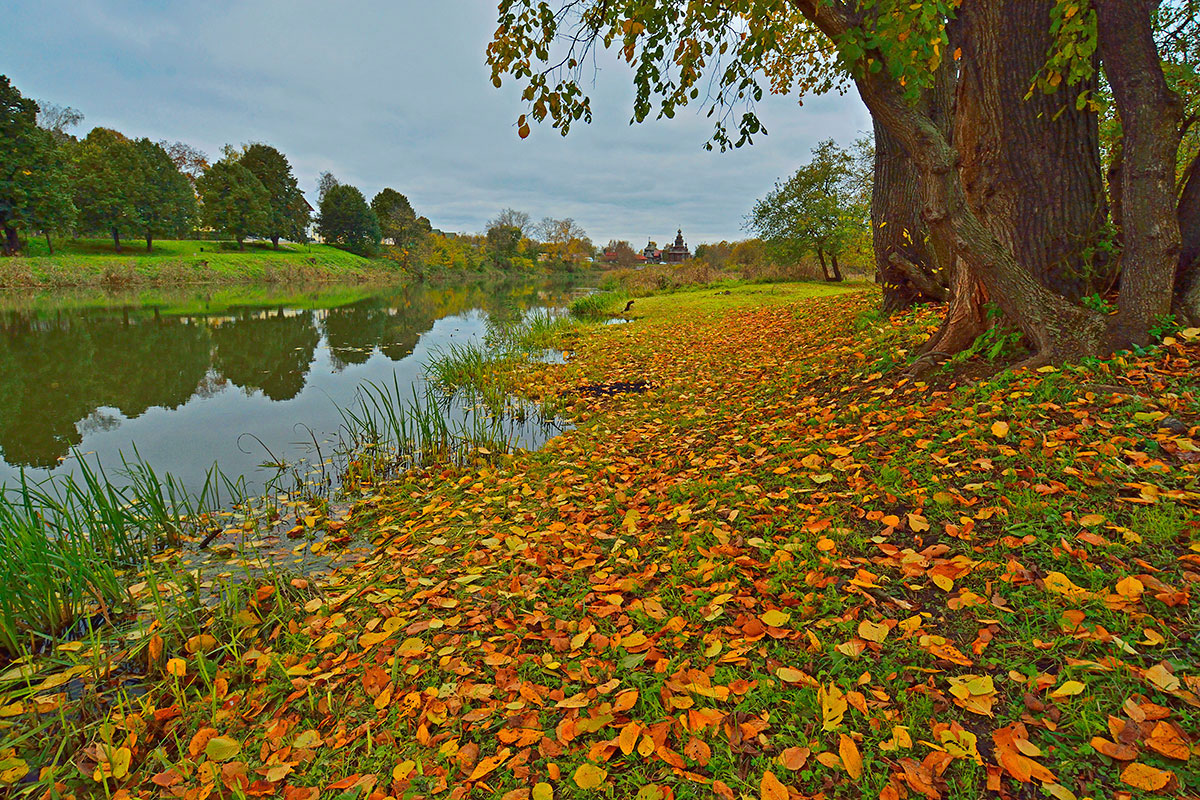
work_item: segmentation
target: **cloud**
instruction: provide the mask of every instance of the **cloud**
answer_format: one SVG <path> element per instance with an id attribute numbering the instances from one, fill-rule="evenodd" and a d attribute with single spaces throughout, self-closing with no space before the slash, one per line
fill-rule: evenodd
<path id="1" fill-rule="evenodd" d="M 45 0 L 7 11 L 6 27 L 23 34 L 6 45 L 6 69 L 20 90 L 37 98 L 74 106 L 87 114 L 86 125 L 107 125 L 137 136 L 185 141 L 215 155 L 224 143 L 268 141 L 288 154 L 305 189 L 314 196 L 317 175 L 326 169 L 370 195 L 387 185 L 407 194 L 419 211 L 445 230 L 477 231 L 504 206 L 541 216 L 574 217 L 595 240 L 666 238 L 681 226 L 691 243 L 741 237 L 742 217 L 775 180 L 793 172 L 819 140 L 832 137 L 846 144 L 870 123 L 856 97 L 811 98 L 803 108 L 789 98 L 769 98 L 758 110 L 770 133 L 748 148 L 723 154 L 704 150 L 712 125 L 699 111 L 685 110 L 674 119 L 629 126 L 633 90 L 626 67 L 603 56 L 591 90 L 596 118 L 591 126 L 579 125 L 565 139 L 547 127 L 536 127 L 527 141 L 517 138 L 514 122 L 521 109 L 516 87 L 493 88 L 483 54 L 494 26 L 494 3 L 487 0 L 324 1 L 306 0 L 213 0 L 203 8 L 144 0 Z"/>

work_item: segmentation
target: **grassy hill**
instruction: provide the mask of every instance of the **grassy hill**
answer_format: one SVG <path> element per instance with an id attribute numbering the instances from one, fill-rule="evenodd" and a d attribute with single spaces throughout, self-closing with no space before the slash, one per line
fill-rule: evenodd
<path id="1" fill-rule="evenodd" d="M 26 255 L 0 260 L 0 288 L 29 287 L 211 284 L 375 279 L 397 274 L 392 267 L 325 245 L 282 244 L 278 251 L 265 243 L 247 243 L 244 252 L 231 242 L 176 240 L 155 241 L 153 251 L 147 252 L 143 241 L 132 240 L 117 253 L 110 239 L 81 239 L 55 243 L 53 255 L 42 240 L 30 241 Z"/>

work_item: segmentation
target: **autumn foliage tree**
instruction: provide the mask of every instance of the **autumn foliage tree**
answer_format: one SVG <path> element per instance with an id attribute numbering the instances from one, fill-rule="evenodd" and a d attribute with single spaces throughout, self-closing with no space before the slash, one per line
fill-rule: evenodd
<path id="1" fill-rule="evenodd" d="M 920 240 L 934 269 L 944 271 L 950 302 L 942 328 L 926 346 L 933 362 L 968 347 L 988 323 L 985 307 L 993 303 L 1024 336 L 1038 364 L 1100 354 L 1149 341 L 1153 330 L 1172 319 L 1200 321 L 1195 263 L 1182 263 L 1176 169 L 1183 118 L 1180 99 L 1164 75 L 1156 28 L 1159 5 L 1138 0 L 1048 0 L 961 4 L 955 0 L 766 0 L 698 5 L 677 0 L 591 0 L 553 4 L 531 0 L 502 0 L 488 56 L 496 82 L 510 75 L 523 85 L 527 111 L 517 122 L 548 121 L 565 133 L 574 122 L 592 119 L 591 99 L 582 87 L 586 52 L 596 45 L 615 48 L 635 71 L 634 121 L 668 115 L 703 97 L 716 121 L 715 143 L 723 148 L 748 143 L 764 129 L 752 106 L 768 92 L 803 96 L 853 85 L 903 166 L 920 209 Z M 1107 218 L 1098 167 L 1094 114 L 1103 101 L 1098 91 L 1099 62 L 1121 126 L 1119 262 L 1110 264 L 1103 227 Z M 1116 279 L 1117 313 L 1105 316 L 1080 300 L 1107 277 Z"/>

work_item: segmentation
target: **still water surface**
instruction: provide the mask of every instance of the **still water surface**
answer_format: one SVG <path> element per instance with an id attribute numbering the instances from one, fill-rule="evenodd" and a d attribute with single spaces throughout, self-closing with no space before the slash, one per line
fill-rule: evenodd
<path id="1" fill-rule="evenodd" d="M 311 456 L 311 436 L 328 443 L 343 422 L 337 407 L 353 405 L 358 387 L 367 381 L 419 385 L 427 358 L 440 347 L 483 336 L 489 323 L 511 321 L 538 308 L 563 308 L 578 292 L 570 283 L 528 283 L 496 285 L 323 286 L 309 290 L 204 288 L 126 295 L 56 293 L 0 295 L 0 481 L 12 487 L 22 470 L 33 480 L 76 471 L 74 452 L 86 454 L 113 470 L 135 449 L 156 471 L 170 473 L 195 491 L 215 461 L 226 475 L 245 475 L 249 489 L 258 491 L 275 471 L 260 467 L 272 457 L 288 460 Z"/>

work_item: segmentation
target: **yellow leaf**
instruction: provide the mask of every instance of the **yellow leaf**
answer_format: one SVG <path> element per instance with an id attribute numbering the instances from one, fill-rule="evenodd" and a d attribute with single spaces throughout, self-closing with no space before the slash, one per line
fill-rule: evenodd
<path id="1" fill-rule="evenodd" d="M 1102 524 L 1105 520 L 1104 515 L 1098 514 L 1089 514 L 1079 518 L 1078 523 L 1084 527 L 1094 527 Z"/>
<path id="2" fill-rule="evenodd" d="M 1055 783 L 1043 784 L 1043 790 L 1049 794 L 1057 800 L 1077 800 L 1077 796 L 1068 789 L 1060 784 Z"/>
<path id="3" fill-rule="evenodd" d="M 771 627 L 781 627 L 787 624 L 790 620 L 790 614 L 784 612 L 777 609 L 773 609 L 763 614 L 760 618 L 763 623 Z"/>
<path id="4" fill-rule="evenodd" d="M 991 424 L 991 433 L 997 438 L 1004 438 L 1008 436 L 1010 429 L 1008 422 L 999 421 Z"/>
<path id="5" fill-rule="evenodd" d="M 954 583 L 953 579 L 945 575 L 936 572 L 932 577 L 933 583 L 941 590 L 948 592 L 953 588 Z"/>
<path id="6" fill-rule="evenodd" d="M 1164 665 L 1160 663 L 1146 670 L 1145 677 L 1159 688 L 1168 693 L 1178 691 L 1181 686 L 1179 679 L 1166 669 Z"/>
<path id="7" fill-rule="evenodd" d="M 25 777 L 29 773 L 29 768 L 27 764 L 24 760 L 13 757 L 0 759 L 0 784 L 13 784 Z"/>
<path id="8" fill-rule="evenodd" d="M 861 755 L 856 744 L 853 739 L 842 733 L 839 743 L 839 754 L 843 765 L 853 780 L 857 780 L 862 774 L 862 762 Z"/>
<path id="9" fill-rule="evenodd" d="M 532 794 L 532 800 L 553 800 L 554 793 L 551 784 L 544 782 L 539 782 L 533 787 Z"/>
<path id="10" fill-rule="evenodd" d="M 1073 680 L 1067 680 L 1053 692 L 1050 696 L 1055 699 L 1077 695 L 1084 691 L 1086 687 L 1083 683 Z"/>
<path id="11" fill-rule="evenodd" d="M 168 660 L 166 667 L 166 672 L 171 675 L 181 678 L 186 676 L 187 670 L 186 662 L 181 658 L 173 658 Z"/>
<path id="12" fill-rule="evenodd" d="M 1117 582 L 1116 587 L 1116 592 L 1121 596 L 1135 601 L 1139 599 L 1144 591 L 1144 585 L 1139 579 L 1132 577 L 1127 577 Z"/>
<path id="13" fill-rule="evenodd" d="M 849 703 L 840 689 L 835 685 L 831 685 L 828 691 L 823 687 L 818 688 L 818 697 L 822 708 L 823 730 L 829 731 L 837 729 L 841 725 Z"/>
<path id="14" fill-rule="evenodd" d="M 477 780 L 482 778 L 489 774 L 506 761 L 511 754 L 510 748 L 504 748 L 495 755 L 482 759 L 475 767 L 467 779 L 468 782 Z"/>
<path id="15" fill-rule="evenodd" d="M 296 749 L 313 749 L 322 746 L 324 742 L 319 733 L 313 729 L 308 729 L 296 736 L 292 746 Z"/>
<path id="16" fill-rule="evenodd" d="M 395 782 L 399 782 L 404 780 L 413 772 L 416 767 L 416 762 L 410 759 L 399 762 L 393 769 L 392 775 Z"/>
<path id="17" fill-rule="evenodd" d="M 902 748 L 908 749 L 913 747 L 913 743 L 910 734 L 906 726 L 894 726 L 892 732 L 892 738 L 880 745 L 880 749 L 886 751 L 893 751 Z"/>
<path id="18" fill-rule="evenodd" d="M 209 740 L 205 746 L 204 751 L 206 755 L 211 761 L 222 762 L 230 760 L 240 753 L 241 749 L 241 744 L 236 740 L 229 737 L 221 736 L 217 736 Z"/>
<path id="19" fill-rule="evenodd" d="M 858 624 L 858 635 L 869 642 L 881 643 L 888 637 L 889 629 L 885 624 L 879 624 L 864 620 Z"/>
<path id="20" fill-rule="evenodd" d="M 805 682 L 808 677 L 805 673 L 800 670 L 788 667 L 781 667 L 776 671 L 776 675 L 783 681 L 787 683 L 796 683 Z"/>
<path id="21" fill-rule="evenodd" d="M 576 769 L 573 778 L 578 787 L 582 789 L 592 789 L 597 787 L 604 783 L 608 775 L 607 771 L 597 766 L 590 763 L 585 763 Z"/>

